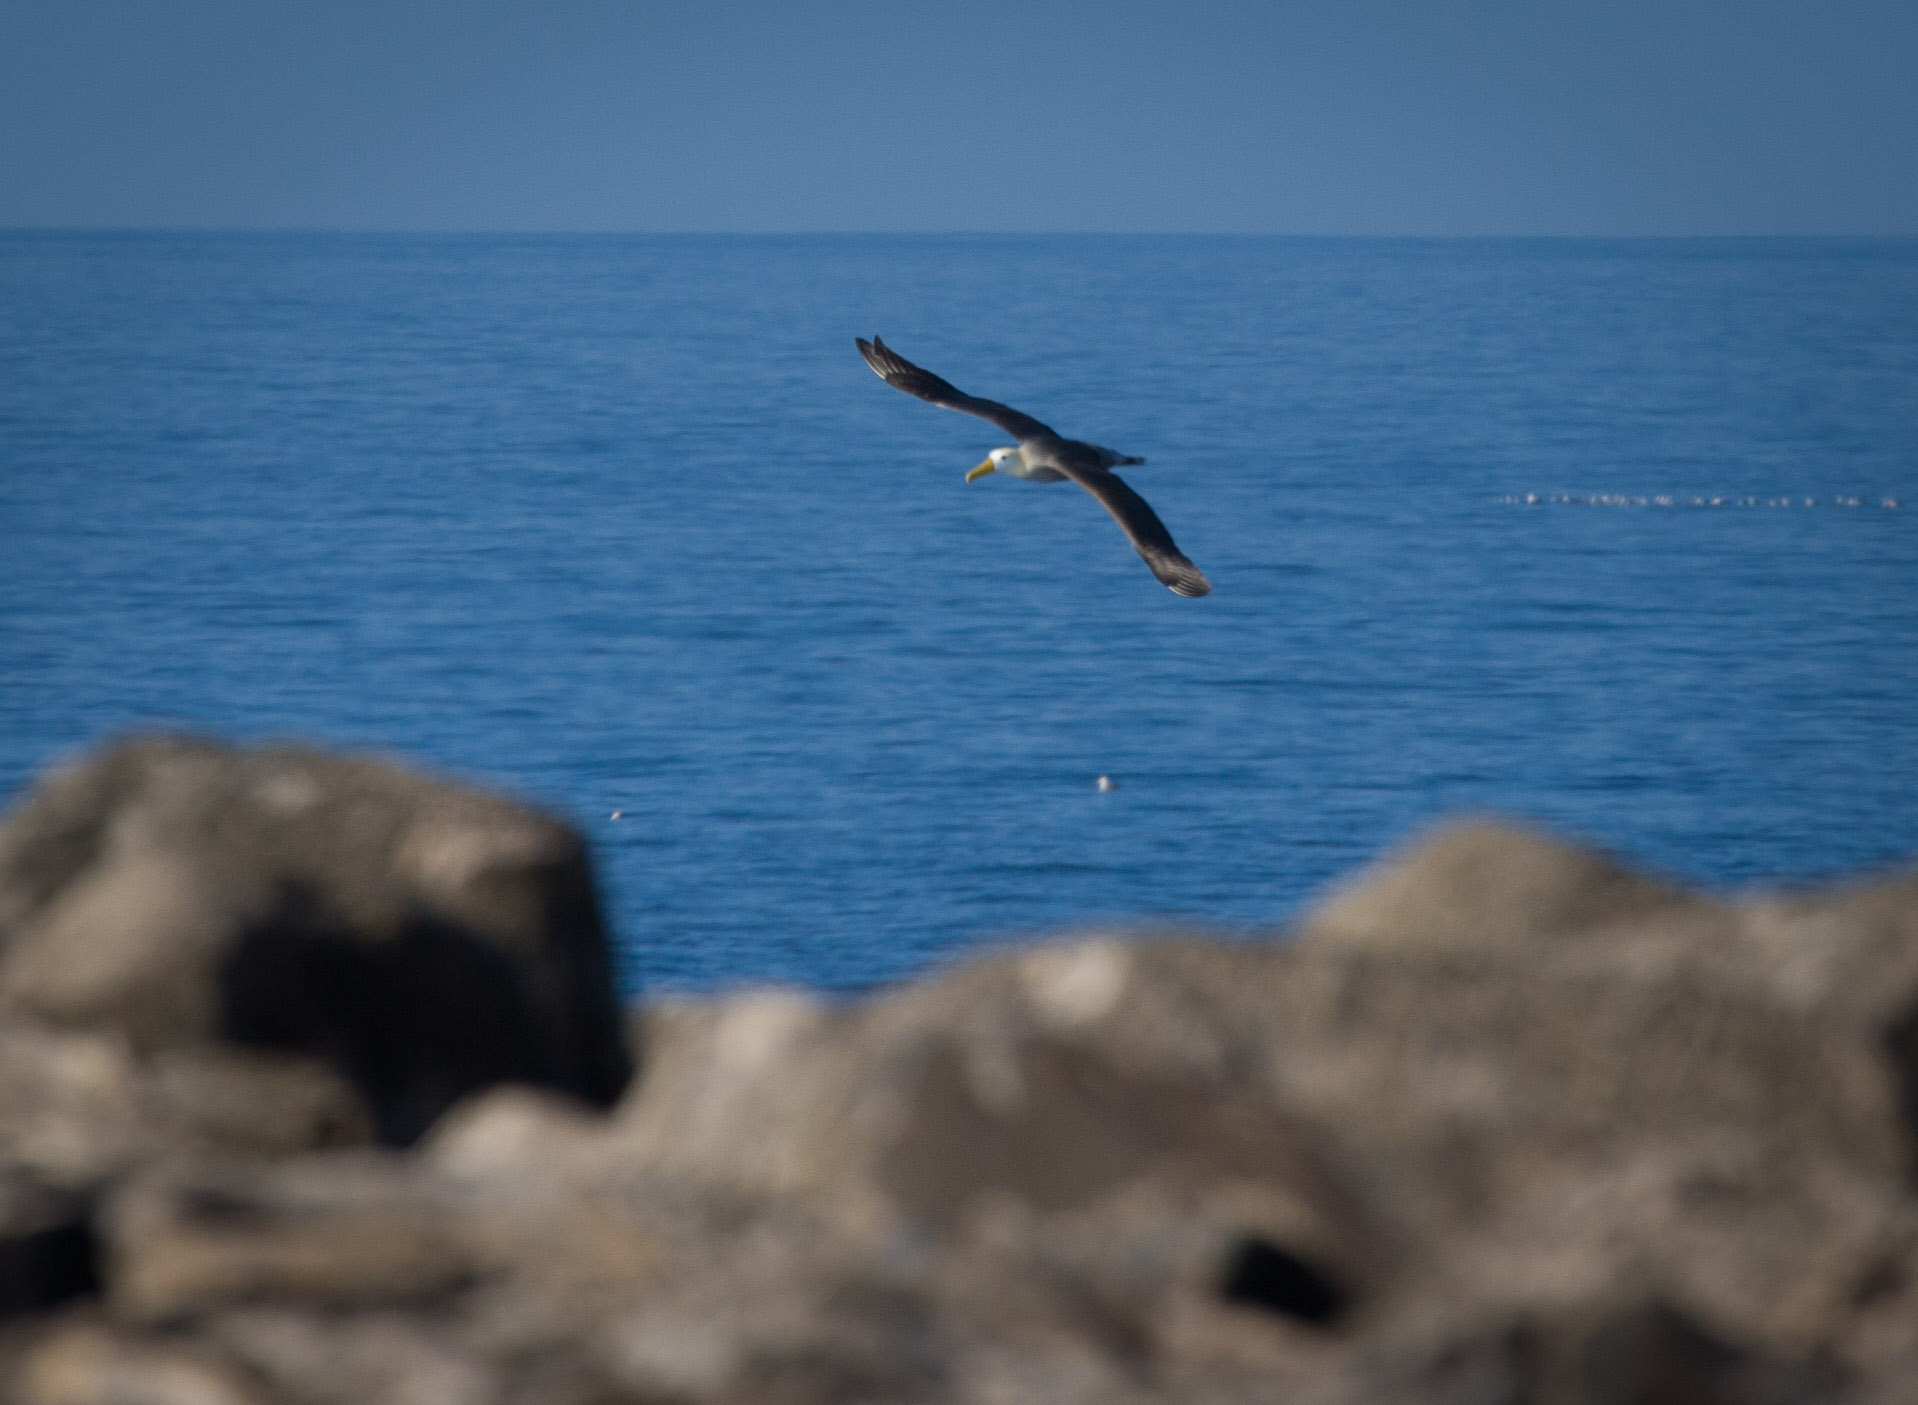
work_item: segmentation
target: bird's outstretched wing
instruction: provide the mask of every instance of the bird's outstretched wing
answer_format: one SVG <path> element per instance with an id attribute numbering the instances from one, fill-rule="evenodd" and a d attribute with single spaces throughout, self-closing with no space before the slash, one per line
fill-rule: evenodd
<path id="1" fill-rule="evenodd" d="M 1049 427 L 1032 417 L 998 402 L 965 394 L 940 377 L 907 361 L 887 346 L 876 334 L 871 343 L 856 337 L 859 351 L 870 368 L 891 386 L 934 404 L 987 419 L 1020 441 L 1041 437 L 1057 437 Z"/>
<path id="2" fill-rule="evenodd" d="M 1212 587 L 1202 572 L 1184 555 L 1150 505 L 1124 481 L 1108 471 L 1069 462 L 1058 463 L 1060 470 L 1091 494 L 1118 523 L 1157 579 L 1175 593 L 1189 598 L 1207 595 Z"/>

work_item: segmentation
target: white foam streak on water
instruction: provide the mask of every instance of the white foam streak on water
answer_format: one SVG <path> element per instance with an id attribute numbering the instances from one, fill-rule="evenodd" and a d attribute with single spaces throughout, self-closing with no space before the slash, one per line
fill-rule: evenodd
<path id="1" fill-rule="evenodd" d="M 1903 504 L 1896 498 L 1882 497 L 1875 500 L 1840 494 L 1822 500 L 1816 497 L 1789 495 L 1774 497 L 1703 495 L 1597 493 L 1593 494 L 1552 493 L 1503 494 L 1494 500 L 1504 506 L 1555 506 L 1741 508 L 1809 508 L 1824 507 L 1847 508 L 1875 507 L 1885 510 L 1897 510 Z"/>

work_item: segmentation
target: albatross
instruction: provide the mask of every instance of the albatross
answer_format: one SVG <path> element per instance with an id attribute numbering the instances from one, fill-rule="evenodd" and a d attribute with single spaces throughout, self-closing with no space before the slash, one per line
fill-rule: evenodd
<path id="1" fill-rule="evenodd" d="M 1063 438 L 1044 423 L 1004 404 L 965 394 L 940 377 L 903 359 L 876 335 L 871 342 L 855 338 L 863 359 L 887 384 L 936 405 L 982 417 L 1017 439 L 1017 446 L 996 448 L 965 476 L 968 483 L 995 472 L 1037 482 L 1072 480 L 1093 496 L 1116 521 L 1157 579 L 1179 596 L 1202 597 L 1212 589 L 1208 580 L 1177 547 L 1168 530 L 1143 498 L 1112 471 L 1113 467 L 1142 464 L 1144 459 L 1085 442 Z"/>

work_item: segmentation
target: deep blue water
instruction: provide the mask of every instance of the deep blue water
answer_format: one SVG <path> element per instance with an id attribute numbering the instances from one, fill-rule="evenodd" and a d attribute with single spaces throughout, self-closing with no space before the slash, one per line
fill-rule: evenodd
<path id="1" fill-rule="evenodd" d="M 684 987 L 772 979 L 845 987 L 906 974 L 986 941 L 1109 920 L 1264 927 L 1429 817 L 1467 807 L 1523 814 L 1705 887 L 1853 872 L 1918 852 L 1918 242 L 1393 241 L 1164 238 L 549 238 L 12 234 L 0 242 L 0 799 L 72 750 L 135 727 L 313 739 L 381 750 L 524 794 L 578 822 L 594 844 L 631 984 Z M 887 389 L 858 360 L 852 337 L 874 332 L 951 380 L 1151 462 L 1128 473 L 1217 587 L 1202 601 L 1173 598 L 1077 488 L 961 478 L 1003 435 Z"/>

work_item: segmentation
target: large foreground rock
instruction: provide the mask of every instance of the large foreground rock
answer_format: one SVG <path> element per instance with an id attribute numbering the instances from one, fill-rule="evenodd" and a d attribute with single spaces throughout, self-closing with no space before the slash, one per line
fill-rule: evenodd
<path id="1" fill-rule="evenodd" d="M 220 989 L 207 1022 L 189 998 L 80 1000 L 130 950 L 158 987 L 194 989 L 150 944 L 100 945 L 91 923 L 54 924 L 96 852 L 151 856 L 145 841 L 59 842 L 41 794 L 26 809 L 41 858 L 23 861 L 18 815 L 6 830 L 9 1020 L 0 1020 L 0 1351 L 0 1379 L 20 1404 L 440 1402 L 464 1405 L 638 1405 L 642 1402 L 1306 1402 L 1310 1405 L 1891 1405 L 1918 1400 L 1918 1071 L 1918 882 L 1906 876 L 1821 894 L 1710 901 L 1537 834 L 1489 822 L 1450 826 L 1352 879 L 1280 943 L 1088 938 L 1003 953 L 854 1004 L 772 989 L 649 1007 L 632 1016 L 646 1065 L 615 1105 L 537 1060 L 461 1101 L 409 1150 L 369 1145 L 365 1065 L 311 1041 L 264 1052 L 238 1044 L 210 937 L 162 903 L 180 962 Z M 401 810 L 374 844 L 357 822 L 311 832 L 325 855 L 259 842 L 306 895 L 274 940 L 377 944 L 421 919 L 524 958 L 510 923 L 420 877 Z M 498 1004 L 394 1037 L 485 1044 Z M 364 1020 L 350 986 L 314 982 L 310 1028 Z M 591 1045 L 568 1004 L 527 995 L 530 1028 Z M 427 913 L 339 929 L 343 911 Z M 228 953 L 258 938 L 251 918 L 225 927 Z"/>
<path id="2" fill-rule="evenodd" d="M 46 778 L 0 829 L 0 1009 L 60 1029 L 112 1034 L 139 1053 L 198 1049 L 224 1042 L 316 1056 L 363 1097 L 381 1141 L 407 1143 L 465 1092 L 507 1079 L 549 1084 L 601 1105 L 615 1100 L 630 1075 L 604 938 L 583 846 L 567 827 L 516 804 L 375 762 L 291 748 L 236 750 L 201 741 L 169 738 L 129 742 Z"/>

